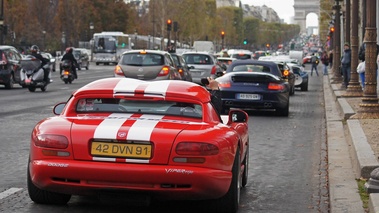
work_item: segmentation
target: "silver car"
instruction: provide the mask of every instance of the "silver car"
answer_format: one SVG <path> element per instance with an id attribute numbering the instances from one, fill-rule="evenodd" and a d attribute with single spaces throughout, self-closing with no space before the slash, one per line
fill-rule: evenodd
<path id="1" fill-rule="evenodd" d="M 217 74 L 222 72 L 222 71 L 221 67 L 217 64 L 217 60 L 216 59 L 212 54 L 204 52 L 186 52 L 182 55 L 188 66 L 189 67 L 193 82 L 200 84 L 201 84 L 201 78 L 211 77 L 215 79 Z"/>
<path id="2" fill-rule="evenodd" d="M 181 76 L 175 65 L 173 60 L 171 56 L 168 52 L 163 51 L 151 50 L 131 50 L 123 53 L 114 71 L 115 77 L 125 77 L 138 79 L 145 80 L 182 80 Z"/>

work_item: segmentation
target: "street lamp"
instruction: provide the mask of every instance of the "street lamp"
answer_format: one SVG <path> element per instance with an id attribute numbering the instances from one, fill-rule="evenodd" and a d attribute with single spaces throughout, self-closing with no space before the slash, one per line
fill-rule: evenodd
<path id="1" fill-rule="evenodd" d="M 46 30 L 42 31 L 43 35 L 43 48 L 46 52 L 46 45 L 45 47 L 46 43 L 45 41 L 46 35 L 46 31 L 44 31 Z"/>
<path id="2" fill-rule="evenodd" d="M 90 30 L 90 35 L 92 38 L 94 27 L 94 25 L 92 21 L 91 21 L 89 26 Z"/>
<path id="3" fill-rule="evenodd" d="M 136 28 L 135 30 L 135 34 L 134 32 L 135 38 L 135 42 L 134 47 L 136 50 L 137 46 L 137 38 L 138 34 Z"/>
<path id="4" fill-rule="evenodd" d="M 341 62 L 340 63 L 341 50 L 340 25 L 340 11 L 341 7 L 339 3 L 342 0 L 335 0 L 335 5 L 333 6 L 335 18 L 334 23 L 335 32 L 333 34 L 334 36 L 333 41 L 334 45 L 333 60 L 333 74 L 334 72 L 333 80 L 336 84 L 342 82 L 342 77 L 339 69 Z"/>

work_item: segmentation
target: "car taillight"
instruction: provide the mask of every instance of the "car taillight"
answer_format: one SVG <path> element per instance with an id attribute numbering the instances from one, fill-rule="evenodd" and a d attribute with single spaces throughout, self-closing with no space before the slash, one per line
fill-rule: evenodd
<path id="1" fill-rule="evenodd" d="M 183 69 L 180 68 L 178 71 L 182 76 L 183 74 Z"/>
<path id="2" fill-rule="evenodd" d="M 213 66 L 211 72 L 211 74 L 216 74 L 217 69 L 216 66 Z"/>
<path id="3" fill-rule="evenodd" d="M 125 76 L 124 75 L 122 68 L 118 65 L 117 65 L 114 70 L 115 75 Z"/>
<path id="4" fill-rule="evenodd" d="M 268 88 L 270 90 L 281 90 L 285 89 L 285 86 L 282 84 L 273 83 L 269 83 Z"/>
<path id="5" fill-rule="evenodd" d="M 222 88 L 230 88 L 231 87 L 231 83 L 228 81 L 224 81 L 226 82 L 219 82 L 219 87 Z"/>
<path id="6" fill-rule="evenodd" d="M 163 66 L 163 67 L 159 73 L 158 76 L 164 76 L 168 75 L 170 71 L 170 67 L 166 66 Z"/>
<path id="7" fill-rule="evenodd" d="M 40 147 L 49 148 L 64 149 L 68 147 L 68 140 L 65 136 L 59 135 L 42 134 L 40 135 L 35 135 L 33 136 L 33 140 L 35 145 Z"/>
<path id="8" fill-rule="evenodd" d="M 289 70 L 285 70 L 281 73 L 286 77 L 290 76 L 289 75 Z"/>
<path id="9" fill-rule="evenodd" d="M 212 144 L 200 142 L 180 142 L 176 147 L 176 153 L 179 155 L 199 156 L 203 156 L 216 155 L 219 153 L 219 148 L 216 146 Z"/>

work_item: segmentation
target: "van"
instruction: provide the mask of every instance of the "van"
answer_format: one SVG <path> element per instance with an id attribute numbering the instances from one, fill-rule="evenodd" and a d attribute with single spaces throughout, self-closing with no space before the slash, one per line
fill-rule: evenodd
<path id="1" fill-rule="evenodd" d="M 214 45 L 212 41 L 194 41 L 193 48 L 194 51 L 199 52 L 207 52 L 212 54 L 215 53 L 215 49 Z"/>

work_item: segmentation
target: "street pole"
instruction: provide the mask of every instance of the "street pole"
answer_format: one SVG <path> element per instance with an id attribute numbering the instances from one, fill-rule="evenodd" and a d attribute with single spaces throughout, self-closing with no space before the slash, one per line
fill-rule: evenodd
<path id="1" fill-rule="evenodd" d="M 340 70 L 340 66 L 341 62 L 340 63 L 341 49 L 341 41 L 340 34 L 341 36 L 340 15 L 340 11 L 341 7 L 339 4 L 339 0 L 335 0 L 334 11 L 335 9 L 335 21 L 334 19 L 335 27 L 334 37 L 333 40 L 334 44 L 333 63 L 333 71 L 334 75 L 332 79 L 334 84 L 335 83 L 340 83 L 342 82 L 342 78 Z"/>
<path id="2" fill-rule="evenodd" d="M 3 0 L 1 0 L 1 4 L 0 17 L 0 45 L 3 45 L 4 44 L 4 40 L 3 42 L 4 38 L 3 39 L 4 31 L 4 4 Z"/>
<path id="3" fill-rule="evenodd" d="M 352 17 L 350 25 L 351 29 L 351 78 L 345 94 L 342 96 L 353 97 L 358 97 L 362 96 L 362 88 L 360 83 L 359 82 L 359 76 L 357 72 L 356 73 L 356 69 L 358 65 L 358 48 L 359 44 L 358 39 L 358 27 L 359 15 L 358 17 L 359 9 L 359 0 L 351 0 L 352 2 L 351 9 L 351 13 Z"/>
<path id="4" fill-rule="evenodd" d="M 362 102 L 358 111 L 354 118 L 368 119 L 379 119 L 379 106 L 377 94 L 377 71 L 376 67 L 377 51 L 377 42 L 376 13 L 376 0 L 366 0 L 366 22 L 364 42 L 366 44 L 365 55 L 365 76 L 366 80 Z"/>

